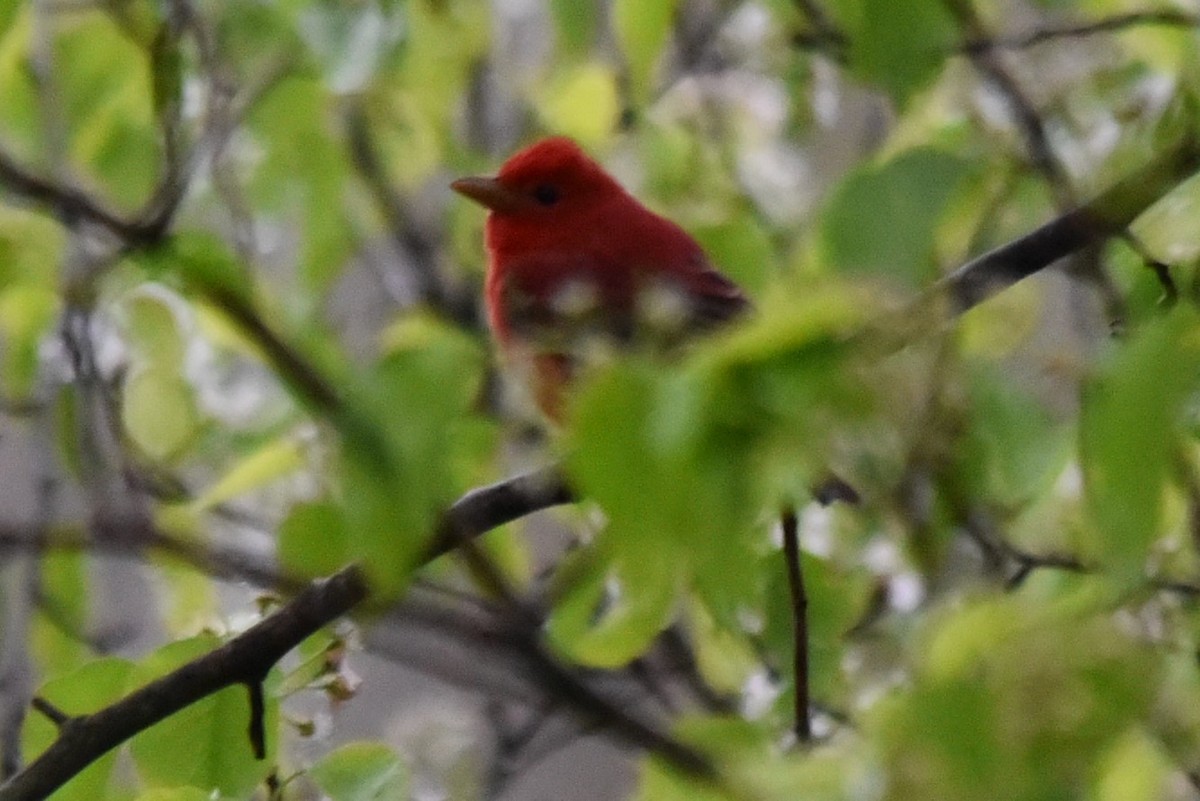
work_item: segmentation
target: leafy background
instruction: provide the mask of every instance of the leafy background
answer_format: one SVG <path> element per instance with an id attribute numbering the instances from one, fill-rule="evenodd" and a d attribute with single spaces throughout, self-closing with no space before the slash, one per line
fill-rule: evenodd
<path id="1" fill-rule="evenodd" d="M 1195 130 L 1198 11 L 1193 4 L 1113 0 L 757 0 L 222 2 L 215 0 L 0 1 L 0 523 L 4 596 L 0 734 L 6 774 L 54 741 L 54 724 L 27 707 L 34 694 L 73 715 L 97 709 L 210 649 L 278 606 L 275 593 L 358 560 L 393 611 L 370 613 L 313 638 L 268 679 L 268 758 L 252 758 L 244 692 L 230 688 L 141 733 L 74 779 L 56 798 L 479 798 L 1180 799 L 1200 797 L 1200 726 L 1196 615 L 1200 497 L 1195 404 L 1199 363 L 1197 184 L 1185 181 L 1118 238 L 1001 294 L 949 324 L 935 314 L 894 314 L 941 275 L 1072 207 Z M 451 177 L 493 170 L 515 148 L 549 132 L 574 136 L 649 205 L 683 224 L 756 301 L 755 319 L 667 366 L 636 357 L 592 374 L 576 392 L 568 426 L 548 433 L 498 377 L 479 309 L 483 212 L 449 193 Z M 696 783 L 662 756 L 625 749 L 605 720 L 585 722 L 494 628 L 495 597 L 452 557 L 421 565 L 441 512 L 468 489 L 559 458 L 584 503 L 489 533 L 483 553 L 534 610 L 548 652 L 630 708 L 659 714 L 671 736 L 711 754 L 724 781 Z M 816 742 L 794 740 L 791 611 L 774 520 L 784 505 L 801 509 Z M 811 491 L 833 471 L 855 485 L 862 502 L 820 507 Z M 906 330 L 905 347 L 879 353 L 854 335 L 878 328 Z"/>

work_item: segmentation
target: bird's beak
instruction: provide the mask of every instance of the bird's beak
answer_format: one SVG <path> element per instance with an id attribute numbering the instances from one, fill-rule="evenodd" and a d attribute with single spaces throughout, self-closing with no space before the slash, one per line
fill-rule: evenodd
<path id="1" fill-rule="evenodd" d="M 525 205 L 527 200 L 523 195 L 503 185 L 495 177 L 466 177 L 453 181 L 450 186 L 453 190 L 471 199 L 493 211 L 502 212 L 514 211 Z"/>

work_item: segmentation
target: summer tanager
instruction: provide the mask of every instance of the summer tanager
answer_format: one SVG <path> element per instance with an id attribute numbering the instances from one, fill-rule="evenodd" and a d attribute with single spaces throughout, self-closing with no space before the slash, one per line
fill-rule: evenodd
<path id="1" fill-rule="evenodd" d="M 469 177 L 454 181 L 451 188 L 490 209 L 484 230 L 488 259 L 485 287 L 488 321 L 507 364 L 521 372 L 542 412 L 555 421 L 563 419 L 563 389 L 592 355 L 615 348 L 642 347 L 669 349 L 744 312 L 750 304 L 738 287 L 714 268 L 699 245 L 680 226 L 648 210 L 570 139 L 557 137 L 541 140 L 508 159 L 495 177 Z"/>

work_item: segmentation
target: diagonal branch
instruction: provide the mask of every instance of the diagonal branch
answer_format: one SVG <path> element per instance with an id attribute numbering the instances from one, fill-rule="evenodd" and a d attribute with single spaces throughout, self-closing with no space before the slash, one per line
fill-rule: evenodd
<path id="1" fill-rule="evenodd" d="M 1007 287 L 1048 267 L 1059 259 L 1083 248 L 1100 243 L 1124 230 L 1148 208 L 1200 169 L 1200 143 L 1190 130 L 1180 141 L 1153 160 L 1087 202 L 1072 209 L 1029 233 L 972 260 L 938 282 L 923 300 L 948 301 L 950 315 L 961 314 Z"/>
<path id="2" fill-rule="evenodd" d="M 446 512 L 425 558 L 426 562 L 460 547 L 464 536 L 471 537 L 545 508 L 574 502 L 575 497 L 559 467 L 553 465 L 525 473 L 470 491 L 457 500 Z"/>
<path id="3" fill-rule="evenodd" d="M 115 233 L 123 240 L 141 240 L 145 235 L 145 229 L 137 223 L 119 216 L 105 208 L 100 201 L 80 189 L 61 185 L 33 173 L 21 166 L 12 155 L 0 148 L 0 183 L 29 202 L 47 210 L 66 225 L 71 226 L 81 220 L 98 225 Z"/>
<path id="4" fill-rule="evenodd" d="M 324 581 L 313 584 L 277 612 L 224 645 L 128 695 L 124 699 L 93 714 L 69 715 L 60 724 L 60 736 L 35 761 L 0 787 L 0 801 L 30 801 L 46 798 L 95 759 L 147 728 L 214 692 L 237 684 L 258 687 L 272 666 L 304 639 L 353 608 L 368 596 L 368 588 L 361 570 L 352 566 Z"/>
<path id="5" fill-rule="evenodd" d="M 1027 34 L 1008 36 L 975 38 L 963 44 L 963 50 L 968 53 L 996 49 L 1021 50 L 1056 40 L 1082 38 L 1098 34 L 1119 32 L 1135 28 L 1152 26 L 1189 28 L 1200 27 L 1200 15 L 1183 11 L 1163 9 L 1122 13 L 1088 22 L 1065 25 L 1041 27 Z"/>
<path id="6" fill-rule="evenodd" d="M 1000 94 L 1008 105 L 1025 143 L 1027 154 L 1034 169 L 1046 179 L 1061 210 L 1065 210 L 1076 203 L 1067 172 L 1051 146 L 1044 122 L 1034 104 L 1025 94 L 1015 77 L 1004 64 L 1001 54 L 989 49 L 967 49 L 965 51 L 973 65 Z M 986 39 L 986 32 L 971 0 L 946 0 L 946 7 L 973 40 Z"/>

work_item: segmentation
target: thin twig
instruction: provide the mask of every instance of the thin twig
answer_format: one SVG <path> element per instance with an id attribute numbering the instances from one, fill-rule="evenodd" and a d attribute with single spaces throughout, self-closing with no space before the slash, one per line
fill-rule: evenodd
<path id="1" fill-rule="evenodd" d="M 809 29 L 792 35 L 792 43 L 795 47 L 816 49 L 825 53 L 837 62 L 845 62 L 850 43 L 845 34 L 837 27 L 828 14 L 816 0 L 795 0 L 795 5 L 807 21 Z"/>
<path id="2" fill-rule="evenodd" d="M 812 738 L 810 710 L 808 603 L 804 583 L 798 532 L 798 522 L 794 508 L 787 508 L 782 513 L 782 536 L 792 608 L 793 628 L 794 722 L 794 732 L 801 745 L 810 742 Z"/>
<path id="3" fill-rule="evenodd" d="M 1002 61 L 1000 54 L 987 49 L 966 49 L 966 53 L 975 67 L 996 89 L 1008 105 L 1025 142 L 1027 154 L 1035 170 L 1045 178 L 1054 195 L 1061 212 L 1075 205 L 1076 200 L 1067 173 L 1050 144 L 1045 125 L 1032 101 L 1027 97 L 1014 76 Z M 986 38 L 987 33 L 970 0 L 946 0 L 945 5 L 971 38 L 981 40 Z"/>
<path id="4" fill-rule="evenodd" d="M 49 720 L 57 727 L 61 729 L 70 723 L 73 718 L 48 700 L 39 696 L 35 696 L 30 702 L 30 706 Z"/>
<path id="5" fill-rule="evenodd" d="M 361 105 L 355 105 L 347 113 L 344 119 L 352 163 L 357 173 L 370 192 L 387 225 L 393 246 L 405 259 L 415 276 L 419 298 L 430 306 L 464 327 L 478 331 L 484 326 L 478 312 L 475 288 L 458 285 L 446 279 L 439 269 L 439 243 L 421 228 L 411 212 L 408 201 L 394 188 L 384 161 L 373 140 L 366 112 Z"/>
<path id="6" fill-rule="evenodd" d="M 1088 202 L 1074 208 L 1029 233 L 972 260 L 938 282 L 921 303 L 948 301 L 950 315 L 961 314 L 1007 287 L 1046 268 L 1059 259 L 1087 246 L 1099 243 L 1121 232 L 1148 207 L 1184 181 L 1200 167 L 1200 145 L 1190 132 L 1171 148 L 1163 150 L 1155 159 L 1127 176 Z"/>
<path id="7" fill-rule="evenodd" d="M 1022 50 L 1056 40 L 1081 38 L 1103 33 L 1115 33 L 1139 27 L 1155 26 L 1192 28 L 1200 26 L 1200 15 L 1176 10 L 1146 10 L 1119 14 L 1088 22 L 1064 25 L 1046 25 L 1026 34 L 973 39 L 963 44 L 962 49 L 965 53 L 996 49 Z"/>
<path id="8" fill-rule="evenodd" d="M 26 768 L 0 787 L 0 801 L 30 801 L 46 798 L 94 760 L 146 728 L 221 689 L 238 684 L 258 684 L 281 658 L 306 638 L 366 599 L 368 590 L 364 574 L 356 567 L 347 568 L 326 581 L 315 583 L 274 614 L 213 651 L 152 682 L 98 712 L 65 717 L 59 737 Z"/>
<path id="9" fill-rule="evenodd" d="M 510 611 L 512 636 L 529 668 L 537 677 L 538 683 L 562 701 L 587 723 L 595 723 L 616 732 L 629 742 L 654 753 L 687 775 L 718 784 L 724 781 L 715 765 L 701 752 L 661 731 L 657 725 L 606 698 L 548 651 L 541 638 L 542 620 L 536 609 L 525 603 L 497 565 L 477 546 L 472 530 L 457 532 L 450 523 L 449 537 L 459 540 L 456 552 L 462 556 L 476 582 L 487 592 L 502 600 Z"/>

